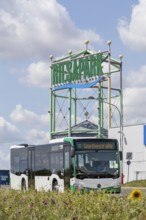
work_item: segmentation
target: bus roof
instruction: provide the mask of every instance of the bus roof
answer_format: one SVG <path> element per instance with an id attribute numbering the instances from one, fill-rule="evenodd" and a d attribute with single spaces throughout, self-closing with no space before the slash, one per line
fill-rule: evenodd
<path id="1" fill-rule="evenodd" d="M 52 144 L 59 143 L 64 143 L 62 142 L 66 141 L 70 139 L 75 140 L 85 139 L 90 140 L 90 139 L 95 140 L 100 140 L 99 138 L 93 137 L 65 137 L 63 138 L 54 139 L 50 140 L 50 142 L 48 143 Z M 17 144 L 19 145 L 13 145 L 9 148 L 12 149 L 16 149 L 28 147 L 29 149 L 29 147 L 40 146 L 45 146 L 49 144 L 36 145 L 21 144 Z M 115 140 L 117 139 L 113 139 L 103 138 L 102 141 L 103 139 L 111 141 Z"/>
<path id="2" fill-rule="evenodd" d="M 99 139 L 96 137 L 66 137 L 62 138 L 54 139 L 50 140 L 49 144 L 50 143 L 53 143 L 64 142 L 65 139 L 70 139 L 70 138 L 74 140 L 75 138 L 75 140 L 82 139 Z M 113 139 L 104 138 L 105 140 L 109 139 L 107 140 L 115 140 Z"/>
<path id="3" fill-rule="evenodd" d="M 27 147 L 31 147 L 33 145 L 23 144 L 17 144 L 19 145 L 14 145 L 10 146 L 10 149 L 23 148 Z"/>
<path id="4" fill-rule="evenodd" d="M 57 138 L 59 139 L 54 139 L 50 140 L 49 144 L 50 143 L 53 143 L 64 142 L 64 138 Z"/>

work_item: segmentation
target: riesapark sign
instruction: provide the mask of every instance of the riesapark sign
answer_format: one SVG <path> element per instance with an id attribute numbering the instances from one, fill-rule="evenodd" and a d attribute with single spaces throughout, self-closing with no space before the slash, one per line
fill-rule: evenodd
<path id="1" fill-rule="evenodd" d="M 102 68 L 101 64 L 103 59 L 102 57 L 102 53 L 97 53 L 99 54 L 89 55 L 84 57 L 73 59 L 66 61 L 59 62 L 55 61 L 52 64 L 52 85 L 58 85 L 70 83 L 73 83 L 79 80 L 85 80 L 88 78 L 89 81 L 92 78 L 90 77 L 101 76 L 103 75 Z"/>

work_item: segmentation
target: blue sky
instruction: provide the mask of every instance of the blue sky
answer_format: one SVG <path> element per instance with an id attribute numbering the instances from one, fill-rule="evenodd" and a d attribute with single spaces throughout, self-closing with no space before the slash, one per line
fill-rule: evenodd
<path id="1" fill-rule="evenodd" d="M 0 152 L 0 168 L 9 168 L 9 149 L 10 145 L 20 143 L 44 143 L 48 142 L 49 120 L 48 109 L 49 111 L 49 100 L 50 66 L 49 55 L 53 54 L 55 58 L 67 55 L 68 50 L 75 52 L 85 49 L 84 40 L 90 39 L 90 47 L 96 51 L 108 49 L 107 44 L 108 39 L 112 41 L 112 57 L 118 58 L 119 54 L 124 54 L 123 58 L 124 110 L 124 121 L 129 124 L 142 123 L 146 122 L 145 108 L 146 104 L 145 96 L 146 92 L 146 63 L 145 59 L 146 51 L 146 0 L 126 0 L 120 1 L 104 0 L 100 1 L 94 0 L 33 0 L 0 0 L 0 66 L 1 70 L 0 91 L 0 141 L 1 145 Z"/>

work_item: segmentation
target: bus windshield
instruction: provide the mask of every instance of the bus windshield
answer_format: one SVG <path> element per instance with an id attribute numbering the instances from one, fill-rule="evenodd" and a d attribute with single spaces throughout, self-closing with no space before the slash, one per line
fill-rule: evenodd
<path id="1" fill-rule="evenodd" d="M 107 178 L 110 177 L 117 178 L 118 175 L 119 177 L 119 171 L 118 156 L 118 152 L 114 150 L 110 151 L 106 150 L 101 150 L 95 151 L 97 150 L 93 150 L 91 151 L 87 150 L 85 151 L 76 151 L 76 160 L 77 176 L 81 177 L 89 177 L 91 176 Z"/>

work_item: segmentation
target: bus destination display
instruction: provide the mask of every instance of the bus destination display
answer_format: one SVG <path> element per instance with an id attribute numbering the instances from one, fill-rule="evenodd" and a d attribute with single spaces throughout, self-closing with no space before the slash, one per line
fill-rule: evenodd
<path id="1" fill-rule="evenodd" d="M 108 150 L 108 149 L 110 150 L 115 149 L 115 144 L 111 142 L 112 143 L 108 142 L 107 143 L 105 142 L 101 142 L 103 143 L 99 142 L 100 143 L 96 142 L 97 143 L 89 142 L 91 143 L 83 142 L 77 142 L 76 145 L 76 149 L 79 150 L 86 150 L 90 149 L 97 150 Z"/>

